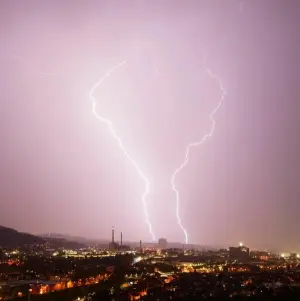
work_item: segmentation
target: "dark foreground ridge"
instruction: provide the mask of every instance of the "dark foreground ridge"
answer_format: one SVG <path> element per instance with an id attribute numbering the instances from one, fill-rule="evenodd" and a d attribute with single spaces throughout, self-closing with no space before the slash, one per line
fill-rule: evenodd
<path id="1" fill-rule="evenodd" d="M 41 244 L 45 243 L 45 240 L 37 236 L 26 233 L 16 231 L 16 230 L 2 226 L 0 226 L 0 247 L 7 248 L 12 248 L 21 247 L 27 245 Z"/>

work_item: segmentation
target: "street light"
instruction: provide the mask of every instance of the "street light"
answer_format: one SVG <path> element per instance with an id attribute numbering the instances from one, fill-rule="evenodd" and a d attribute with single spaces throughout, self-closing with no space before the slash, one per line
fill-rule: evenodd
<path id="1" fill-rule="evenodd" d="M 32 300 L 31 299 L 31 294 L 32 290 L 30 287 L 28 290 L 28 301 Z"/>

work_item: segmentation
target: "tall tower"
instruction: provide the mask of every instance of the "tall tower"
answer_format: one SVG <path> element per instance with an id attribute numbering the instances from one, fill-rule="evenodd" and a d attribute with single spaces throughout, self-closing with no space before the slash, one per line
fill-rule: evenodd
<path id="1" fill-rule="evenodd" d="M 120 244 L 122 247 L 123 238 L 122 233 L 121 231 L 121 237 Z"/>
<path id="2" fill-rule="evenodd" d="M 114 227 L 112 227 L 112 241 L 114 244 Z"/>
<path id="3" fill-rule="evenodd" d="M 140 240 L 140 253 L 142 253 L 142 240 Z"/>
<path id="4" fill-rule="evenodd" d="M 167 239 L 163 238 L 160 238 L 158 242 L 158 247 L 161 249 L 166 249 L 167 247 Z"/>

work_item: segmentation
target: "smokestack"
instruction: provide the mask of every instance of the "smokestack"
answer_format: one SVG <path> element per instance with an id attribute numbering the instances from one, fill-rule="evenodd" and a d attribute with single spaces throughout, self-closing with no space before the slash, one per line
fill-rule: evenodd
<path id="1" fill-rule="evenodd" d="M 142 253 L 142 240 L 140 240 L 140 253 Z"/>
<path id="2" fill-rule="evenodd" d="M 114 227 L 112 227 L 112 242 L 114 242 Z"/>
<path id="3" fill-rule="evenodd" d="M 121 239 L 120 244 L 122 247 L 122 241 L 123 243 L 122 237 L 123 239 L 122 235 L 122 231 L 121 233 Z"/>

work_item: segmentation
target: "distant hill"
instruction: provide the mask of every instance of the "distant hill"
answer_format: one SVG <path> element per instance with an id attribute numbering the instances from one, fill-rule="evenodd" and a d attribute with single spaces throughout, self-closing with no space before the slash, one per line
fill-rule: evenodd
<path id="1" fill-rule="evenodd" d="M 21 247 L 23 246 L 37 244 L 41 244 L 45 243 L 45 240 L 40 237 L 36 236 L 26 233 L 19 232 L 13 229 L 1 226 L 0 227 L 0 247 L 9 248 Z"/>
<path id="2" fill-rule="evenodd" d="M 46 236 L 42 236 L 42 240 L 43 239 L 53 248 L 58 249 L 56 248 L 74 249 L 84 248 L 88 246 L 86 244 L 75 241 L 71 241 L 63 238 L 58 238 Z"/>
<path id="3" fill-rule="evenodd" d="M 16 230 L 2 226 L 0 226 L 0 247 L 8 248 L 12 248 L 23 247 L 30 245 L 42 245 L 48 243 L 51 247 L 56 248 L 68 248 L 70 249 L 83 248 L 87 246 L 83 243 L 79 242 L 62 238 L 48 237 L 47 236 L 43 237 L 21 232 L 19 232 Z"/>
<path id="4" fill-rule="evenodd" d="M 51 238 L 67 240 L 68 241 L 75 242 L 86 245 L 94 245 L 103 244 L 107 245 L 109 242 L 109 240 L 101 239 L 91 239 L 78 236 L 74 236 L 66 234 L 52 233 L 47 233 L 49 234 L 44 234 L 38 235 L 41 237 L 45 239 Z"/>

